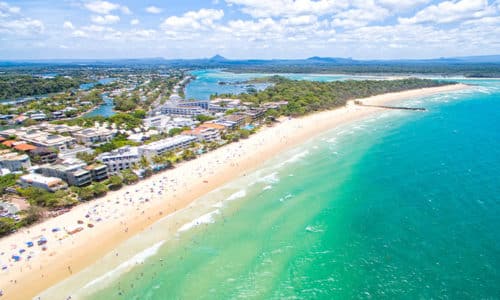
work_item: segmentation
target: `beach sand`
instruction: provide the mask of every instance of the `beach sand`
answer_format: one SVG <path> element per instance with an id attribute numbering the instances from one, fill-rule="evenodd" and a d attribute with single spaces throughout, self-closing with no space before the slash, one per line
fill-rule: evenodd
<path id="1" fill-rule="evenodd" d="M 73 274 L 82 270 L 110 252 L 123 242 L 151 226 L 155 221 L 186 207 L 201 196 L 257 168 L 268 159 L 325 131 L 346 123 L 355 121 L 383 110 L 379 108 L 357 106 L 350 104 L 345 107 L 313 114 L 299 118 L 282 118 L 281 122 L 270 128 L 264 128 L 248 139 L 225 146 L 142 181 L 134 185 L 125 187 L 118 191 L 109 193 L 104 197 L 75 207 L 70 212 L 25 229 L 0 240 L 0 265 L 6 269 L 0 270 L 0 288 L 4 293 L 3 299 L 30 299 Z M 440 87 L 421 89 L 381 95 L 362 99 L 364 104 L 382 105 L 395 101 L 466 89 L 467 85 L 457 84 Z M 45 251 L 35 242 L 43 235 L 47 240 Z M 83 230 L 73 235 L 66 234 L 65 230 L 81 226 Z M 10 258 L 14 254 L 19 255 L 20 248 L 25 250 L 19 262 L 15 262 Z M 25 245 L 28 241 L 36 243 L 32 248 Z M 87 227 L 88 223 L 94 224 L 92 228 Z M 53 232 L 56 227 L 60 231 Z M 84 224 L 78 224 L 79 219 Z"/>

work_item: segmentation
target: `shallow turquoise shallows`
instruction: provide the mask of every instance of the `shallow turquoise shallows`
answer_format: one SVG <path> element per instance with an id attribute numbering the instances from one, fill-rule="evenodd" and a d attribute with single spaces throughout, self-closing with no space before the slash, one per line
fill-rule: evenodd
<path id="1" fill-rule="evenodd" d="M 268 162 L 244 181 L 223 188 L 233 193 L 212 215 L 212 221 L 179 233 L 178 238 L 165 242 L 155 254 L 109 283 L 106 288 L 92 292 L 90 299 L 348 299 L 356 298 L 393 299 L 499 299 L 500 292 L 500 81 L 467 81 L 479 85 L 471 90 L 406 101 L 411 105 L 428 107 L 428 113 L 388 111 L 328 132 Z"/>

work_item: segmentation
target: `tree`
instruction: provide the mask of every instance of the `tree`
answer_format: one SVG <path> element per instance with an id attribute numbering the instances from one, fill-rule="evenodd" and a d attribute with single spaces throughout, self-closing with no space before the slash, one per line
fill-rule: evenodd
<path id="1" fill-rule="evenodd" d="M 16 227 L 16 224 L 14 220 L 10 218 L 4 217 L 0 217 L 0 237 L 3 236 L 7 235 L 14 231 Z"/>
<path id="2" fill-rule="evenodd" d="M 78 152 L 76 155 L 77 158 L 82 160 L 88 164 L 89 164 L 93 163 L 95 158 L 96 158 L 96 154 L 85 152 Z"/>
<path id="3" fill-rule="evenodd" d="M 26 216 L 25 217 L 23 220 L 23 225 L 29 225 L 34 223 L 41 219 L 43 216 L 43 209 L 37 206 L 30 206 L 22 213 Z"/>
<path id="4" fill-rule="evenodd" d="M 93 199 L 95 194 L 92 186 L 85 186 L 87 187 L 83 187 L 77 190 L 78 196 L 80 201 L 87 201 Z"/>
<path id="5" fill-rule="evenodd" d="M 112 190 L 116 190 L 122 187 L 123 185 L 123 181 L 121 177 L 117 175 L 112 175 L 114 176 L 109 177 L 108 181 L 109 187 Z"/>
<path id="6" fill-rule="evenodd" d="M 241 138 L 245 139 L 249 137 L 250 135 L 250 131 L 245 129 L 242 129 L 238 130 L 238 133 L 240 137 Z"/>
<path id="7" fill-rule="evenodd" d="M 18 176 L 14 174 L 7 174 L 9 175 L 1 176 L 0 179 L 0 193 L 4 193 L 6 188 L 13 187 L 15 184 L 16 186 L 16 183 Z"/>
<path id="8" fill-rule="evenodd" d="M 150 164 L 148 160 L 145 156 L 142 156 L 140 159 L 139 164 L 141 168 L 146 168 L 150 166 Z"/>
<path id="9" fill-rule="evenodd" d="M 139 177 L 132 171 L 130 169 L 126 169 L 121 172 L 122 178 L 123 178 L 123 182 L 128 185 L 135 183 L 139 181 Z"/>
<path id="10" fill-rule="evenodd" d="M 181 156 L 183 160 L 190 160 L 195 158 L 196 156 L 196 155 L 192 150 L 188 149 L 187 149 L 182 152 Z"/>
<path id="11" fill-rule="evenodd" d="M 205 115 L 204 115 L 201 114 L 196 116 L 196 120 L 202 123 L 205 122 L 215 119 L 215 118 L 211 116 Z"/>
<path id="12" fill-rule="evenodd" d="M 109 191 L 108 187 L 105 184 L 97 182 L 92 185 L 94 191 L 94 195 L 95 197 L 99 197 L 103 196 Z"/>

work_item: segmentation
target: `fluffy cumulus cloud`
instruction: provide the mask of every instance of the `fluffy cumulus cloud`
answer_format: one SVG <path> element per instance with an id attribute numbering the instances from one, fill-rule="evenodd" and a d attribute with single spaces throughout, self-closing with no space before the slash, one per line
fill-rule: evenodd
<path id="1" fill-rule="evenodd" d="M 45 27 L 43 22 L 39 20 L 26 17 L 22 16 L 20 7 L 11 5 L 6 2 L 0 2 L 0 33 L 6 34 L 19 35 L 23 36 L 33 34 L 39 34 L 44 31 Z"/>
<path id="2" fill-rule="evenodd" d="M 0 0 L 0 36 L 6 40 L 15 35 L 30 35 L 31 39 L 47 41 L 55 45 L 71 45 L 64 38 L 72 39 L 72 43 L 80 43 L 83 48 L 95 45 L 96 49 L 126 49 L 140 45 L 148 45 L 143 52 L 137 52 L 138 56 L 159 55 L 165 56 L 191 54 L 195 57 L 205 56 L 216 51 L 231 57 L 300 57 L 317 55 L 332 56 L 350 56 L 358 58 L 386 58 L 444 56 L 466 54 L 483 54 L 486 48 L 488 53 L 500 52 L 500 0 L 352 0 L 346 1 L 328 0 L 232 0 L 206 1 L 202 7 L 196 6 L 182 12 L 163 17 L 162 2 L 158 1 L 152 6 L 153 2 L 138 8 L 134 17 L 124 16 L 132 13 L 121 0 L 74 0 L 79 4 L 78 9 L 83 9 L 88 22 L 75 24 L 62 17 L 57 24 L 63 24 L 62 28 L 52 27 L 33 17 L 23 15 L 24 7 L 20 2 L 15 6 Z M 130 43 L 130 41 L 150 41 L 147 43 Z"/>
<path id="3" fill-rule="evenodd" d="M 125 14 L 131 14 L 130 10 L 127 6 L 123 6 L 119 4 L 111 2 L 105 1 L 89 1 L 91 2 L 86 2 L 84 5 L 85 8 L 94 13 L 107 15 L 114 11 L 118 10 Z"/>
<path id="4" fill-rule="evenodd" d="M 158 14 L 162 12 L 162 9 L 156 6 L 149 6 L 145 9 L 146 11 L 147 12 L 153 14 Z"/>
<path id="5" fill-rule="evenodd" d="M 264 1 L 258 0 L 226 0 L 227 5 L 234 5 L 242 8 L 242 11 L 256 18 L 268 17 L 291 16 L 312 14 L 315 15 L 323 15 L 337 12 L 348 7 L 348 1 L 326 0 L 320 0 L 316 1 L 312 0 L 268 0 Z"/>
<path id="6" fill-rule="evenodd" d="M 430 22 L 437 23 L 449 23 L 467 19 L 479 18 L 482 17 L 492 15 L 499 12 L 494 5 L 489 5 L 487 0 L 461 0 L 459 1 L 445 1 L 425 8 L 416 13 L 413 17 L 407 18 L 399 18 L 399 22 L 403 24 L 414 24 Z"/>
<path id="7" fill-rule="evenodd" d="M 75 28 L 73 24 L 71 24 L 73 23 L 69 21 L 65 21 L 63 24 L 63 28 L 66 29 L 71 29 L 71 30 Z"/>
<path id="8" fill-rule="evenodd" d="M 7 17 L 13 14 L 17 14 L 21 11 L 20 7 L 11 5 L 6 2 L 0 2 L 0 17 Z"/>
<path id="9" fill-rule="evenodd" d="M 207 30 L 214 27 L 214 22 L 219 20 L 223 18 L 224 14 L 224 10 L 206 9 L 201 9 L 197 11 L 190 11 L 186 13 L 181 16 L 172 16 L 165 19 L 161 25 L 161 28 L 166 31 L 181 30 L 181 31 L 202 30 Z"/>
<path id="10" fill-rule="evenodd" d="M 103 25 L 110 24 L 114 24 L 120 21 L 120 17 L 116 15 L 95 15 L 91 16 L 91 21 L 94 23 Z"/>

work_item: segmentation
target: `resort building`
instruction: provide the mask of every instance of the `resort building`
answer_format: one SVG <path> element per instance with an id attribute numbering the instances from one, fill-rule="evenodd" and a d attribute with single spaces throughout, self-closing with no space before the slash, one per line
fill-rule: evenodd
<path id="1" fill-rule="evenodd" d="M 206 142 L 219 141 L 221 138 L 220 131 L 218 129 L 202 127 L 201 126 L 194 129 L 182 132 L 183 135 L 191 136 L 195 137 L 201 142 L 205 141 Z"/>
<path id="2" fill-rule="evenodd" d="M 141 147 L 145 154 L 149 157 L 156 155 L 160 155 L 167 152 L 187 148 L 193 142 L 197 141 L 197 138 L 193 136 L 179 135 L 174 137 L 168 138 L 161 140 L 142 146 Z"/>
<path id="3" fill-rule="evenodd" d="M 223 118 L 224 120 L 236 123 L 236 126 L 239 127 L 243 126 L 251 121 L 251 117 L 248 116 L 242 113 L 236 113 L 238 114 L 234 114 L 226 116 Z"/>
<path id="4" fill-rule="evenodd" d="M 112 130 L 109 130 L 105 128 L 86 128 L 72 134 L 78 143 L 88 146 L 98 143 L 103 143 L 111 141 L 115 134 Z"/>
<path id="5" fill-rule="evenodd" d="M 143 123 L 144 127 L 149 128 L 155 128 L 161 132 L 167 132 L 174 128 L 191 127 L 195 125 L 195 123 L 192 118 L 174 117 L 169 116 L 165 115 L 156 116 L 144 119 Z"/>
<path id="6" fill-rule="evenodd" d="M 54 163 L 57 159 L 57 154 L 54 150 L 44 147 L 37 147 L 36 149 L 29 151 L 29 155 L 33 162 L 35 162 L 41 164 L 49 164 Z"/>
<path id="7" fill-rule="evenodd" d="M 129 169 L 133 164 L 138 163 L 142 155 L 142 150 L 138 147 L 125 146 L 121 148 L 114 150 L 110 152 L 103 153 L 96 158 L 108 167 L 108 172 L 115 173 L 125 169 Z"/>
<path id="8" fill-rule="evenodd" d="M 58 178 L 54 177 L 47 177 L 39 174 L 32 173 L 20 176 L 19 184 L 23 187 L 27 187 L 31 186 L 47 190 L 47 191 L 54 192 L 58 190 L 67 188 L 69 186 L 65 182 Z"/>
<path id="9" fill-rule="evenodd" d="M 240 114 L 245 115 L 250 117 L 252 121 L 255 121 L 264 117 L 266 110 L 262 109 L 251 109 L 240 113 Z"/>
<path id="10" fill-rule="evenodd" d="M 84 169 L 90 172 L 93 181 L 101 181 L 106 179 L 109 177 L 107 165 L 94 164 L 92 165 L 86 166 Z"/>
<path id="11" fill-rule="evenodd" d="M 277 101 L 275 102 L 267 102 L 260 105 L 262 107 L 268 109 L 279 109 L 284 106 L 288 105 L 288 101 Z"/>
<path id="12" fill-rule="evenodd" d="M 59 158 L 63 159 L 76 158 L 76 155 L 79 153 L 86 153 L 91 154 L 95 151 L 90 148 L 79 145 L 76 145 L 70 149 L 65 149 L 64 151 L 60 151 L 58 155 Z"/>
<path id="13" fill-rule="evenodd" d="M 43 165 L 37 168 L 35 172 L 46 176 L 55 177 L 59 178 L 65 181 L 70 185 L 75 186 L 84 186 L 90 184 L 92 180 L 92 176 L 90 171 L 83 169 L 87 165 L 84 163 L 76 163 L 74 164 L 63 164 Z"/>
<path id="14" fill-rule="evenodd" d="M 75 144 L 75 139 L 71 137 L 67 136 L 63 136 L 55 134 L 50 133 L 50 126 L 46 128 L 44 127 L 49 125 L 42 125 L 44 126 L 32 126 L 25 128 L 11 129 L 0 131 L 0 136 L 7 137 L 11 136 L 15 136 L 19 139 L 32 144 L 38 147 L 56 148 L 62 151 L 69 148 Z"/>
<path id="15" fill-rule="evenodd" d="M 20 154 L 13 152 L 9 150 L 0 150 L 0 168 L 6 168 L 12 172 L 16 172 L 24 170 L 22 169 L 27 169 L 31 167 L 31 162 L 29 157 L 25 154 Z"/>
<path id="16" fill-rule="evenodd" d="M 200 107 L 196 106 L 180 106 L 166 105 L 161 108 L 161 113 L 167 115 L 178 115 L 189 116 L 204 115 L 208 114 L 208 112 Z"/>

